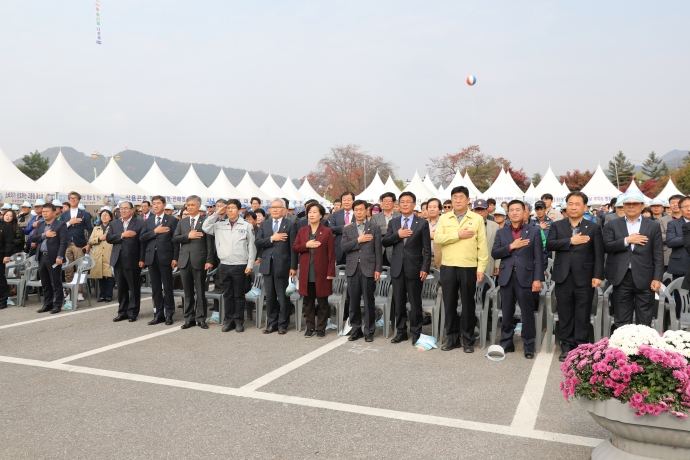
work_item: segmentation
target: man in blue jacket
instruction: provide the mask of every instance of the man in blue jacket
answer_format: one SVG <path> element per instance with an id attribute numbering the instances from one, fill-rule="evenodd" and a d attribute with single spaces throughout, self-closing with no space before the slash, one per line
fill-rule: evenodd
<path id="1" fill-rule="evenodd" d="M 87 242 L 93 230 L 93 226 L 90 214 L 84 210 L 80 209 L 79 206 L 81 196 L 78 192 L 73 191 L 68 194 L 69 204 L 69 209 L 63 212 L 59 220 L 67 224 L 68 238 L 68 244 L 66 252 L 67 259 L 71 262 L 80 258 L 89 252 L 90 247 Z M 65 272 L 65 279 L 66 283 L 72 283 L 74 276 L 74 268 L 70 266 Z M 82 293 L 83 291 L 81 284 L 79 287 L 78 300 L 84 300 Z"/>

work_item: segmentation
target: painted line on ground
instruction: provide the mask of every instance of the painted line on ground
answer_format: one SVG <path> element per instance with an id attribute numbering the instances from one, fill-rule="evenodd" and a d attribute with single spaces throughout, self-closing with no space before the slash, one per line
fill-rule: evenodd
<path id="1" fill-rule="evenodd" d="M 536 358 L 514 416 L 510 427 L 533 430 L 536 423 L 541 401 L 544 393 L 548 377 L 550 366 L 553 360 L 553 353 L 545 353 L 545 340 L 544 340 L 540 352 L 536 354 Z"/>
<path id="2" fill-rule="evenodd" d="M 73 315 L 96 311 L 115 306 L 118 306 L 118 303 L 113 303 L 107 305 L 80 310 L 66 312 L 53 315 L 49 313 L 44 313 L 45 316 L 32 320 L 24 321 L 0 326 L 0 329 L 4 329 L 43 321 L 62 318 L 68 317 Z M 150 300 L 151 297 L 140 298 L 140 301 Z M 27 308 L 25 307 L 18 307 L 21 308 Z"/>
<path id="3" fill-rule="evenodd" d="M 181 330 L 179 326 L 175 327 L 170 327 L 160 331 L 124 341 L 102 347 L 74 355 L 52 361 L 52 363 L 60 364 L 90 356 L 139 342 L 160 336 Z"/>
<path id="4" fill-rule="evenodd" d="M 253 391 L 271 382 L 304 365 L 347 342 L 348 338 L 347 336 L 343 336 L 279 368 L 262 376 L 251 382 L 241 387 L 242 390 Z"/>
<path id="5" fill-rule="evenodd" d="M 380 417 L 390 419 L 483 432 L 590 447 L 596 447 L 603 440 L 592 438 L 551 432 L 471 421 L 363 406 L 304 398 L 277 394 L 252 391 L 242 388 L 233 388 L 200 383 L 99 369 L 29 359 L 0 356 L 0 362 L 43 368 L 118 379 L 194 390 L 301 406 Z"/>

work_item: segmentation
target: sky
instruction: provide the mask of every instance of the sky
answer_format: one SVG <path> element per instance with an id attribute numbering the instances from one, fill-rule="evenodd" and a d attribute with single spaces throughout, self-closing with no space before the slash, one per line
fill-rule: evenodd
<path id="1" fill-rule="evenodd" d="M 95 3 L 87 1 L 0 2 L 0 147 L 12 161 L 29 152 L 64 145 L 85 152 L 114 153 L 128 148 L 174 160 L 209 163 L 302 177 L 335 145 L 356 144 L 371 154 L 383 156 L 398 166 L 397 179 L 411 179 L 415 171 L 423 175 L 430 160 L 477 143 L 485 154 L 506 157 L 530 175 L 551 166 L 556 174 L 604 166 L 621 149 L 630 159 L 642 161 L 648 153 L 690 148 L 690 2 L 590 1 L 571 2 L 364 1 L 217 1 L 101 0 L 101 45 L 96 44 Z M 464 83 L 469 74 L 478 78 L 474 87 Z"/>

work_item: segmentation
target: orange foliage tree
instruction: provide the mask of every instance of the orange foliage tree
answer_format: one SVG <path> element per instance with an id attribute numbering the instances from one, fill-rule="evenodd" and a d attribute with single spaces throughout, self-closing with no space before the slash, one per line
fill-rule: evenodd
<path id="1" fill-rule="evenodd" d="M 562 182 L 565 180 L 567 187 L 572 191 L 578 191 L 582 189 L 589 181 L 594 174 L 587 169 L 584 173 L 577 169 L 573 171 L 569 171 L 564 175 L 560 175 L 559 181 Z"/>
<path id="2" fill-rule="evenodd" d="M 428 173 L 434 181 L 446 183 L 451 182 L 457 171 L 462 173 L 468 172 L 472 180 L 479 190 L 485 191 L 498 174 L 501 168 L 509 168 L 511 163 L 508 159 L 501 157 L 495 158 L 489 155 L 482 153 L 478 145 L 471 145 L 456 153 L 449 153 L 441 157 L 430 158 L 430 163 L 426 165 Z"/>

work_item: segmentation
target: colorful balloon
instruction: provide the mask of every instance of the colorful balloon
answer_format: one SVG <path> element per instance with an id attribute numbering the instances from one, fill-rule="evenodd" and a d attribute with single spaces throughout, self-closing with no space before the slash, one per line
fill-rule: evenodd
<path id="1" fill-rule="evenodd" d="M 473 86 L 476 82 L 476 77 L 474 76 L 468 76 L 466 80 L 466 81 L 469 86 Z"/>

